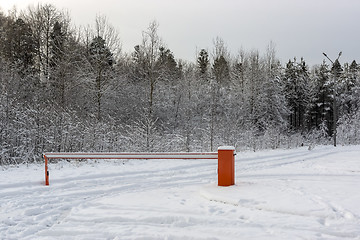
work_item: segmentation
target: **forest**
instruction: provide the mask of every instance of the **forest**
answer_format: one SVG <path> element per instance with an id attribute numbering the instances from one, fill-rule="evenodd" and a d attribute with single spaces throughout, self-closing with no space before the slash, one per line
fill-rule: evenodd
<path id="1" fill-rule="evenodd" d="M 325 144 L 343 145 L 360 144 L 360 66 L 355 60 L 350 63 L 341 63 L 341 57 L 330 61 L 324 57 L 324 62 L 309 67 L 304 58 L 295 58 L 283 63 L 277 58 L 275 44 L 270 42 L 265 52 L 240 50 L 236 53 L 230 53 L 221 37 L 214 38 L 212 49 L 200 49 L 193 62 L 177 59 L 158 34 L 159 24 L 155 21 L 149 23 L 148 28 L 139 33 L 143 41 L 134 44 L 133 52 L 122 52 L 120 37 L 115 28 L 104 16 L 95 16 L 93 24 L 86 27 L 75 27 L 68 14 L 49 4 L 40 4 L 19 12 L 0 13 L 0 165 L 27 163 L 41 160 L 43 152 L 59 151 L 110 152 L 215 151 L 219 145 L 234 145 L 237 151 L 266 149 L 287 148 Z"/>

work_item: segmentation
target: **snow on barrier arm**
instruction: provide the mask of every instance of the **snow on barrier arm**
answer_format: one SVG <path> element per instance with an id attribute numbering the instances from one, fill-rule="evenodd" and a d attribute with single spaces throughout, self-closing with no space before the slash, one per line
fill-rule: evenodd
<path id="1" fill-rule="evenodd" d="M 218 153 L 214 152 L 209 152 L 205 153 L 43 153 L 49 159 L 218 159 Z"/>
<path id="2" fill-rule="evenodd" d="M 208 152 L 196 153 L 194 152 L 190 153 L 186 152 L 182 153 L 183 152 L 153 153 L 105 153 L 97 153 L 99 152 L 85 153 L 80 152 L 76 153 L 62 152 L 58 152 L 42 153 L 45 160 L 45 185 L 49 185 L 49 176 L 48 163 L 49 159 L 218 159 L 219 163 L 225 161 L 218 158 L 219 155 L 227 157 L 231 155 L 225 155 L 220 152 L 225 148 L 220 146 L 218 152 Z M 220 178 L 220 174 L 222 175 L 226 174 L 233 178 L 234 174 L 230 172 L 227 173 L 220 169 L 221 171 L 220 173 L 218 168 L 219 180 Z M 224 160 L 234 165 L 234 161 L 230 159 L 228 160 Z M 231 183 L 234 183 L 234 180 L 230 180 Z M 231 169 L 233 172 L 233 166 Z"/>

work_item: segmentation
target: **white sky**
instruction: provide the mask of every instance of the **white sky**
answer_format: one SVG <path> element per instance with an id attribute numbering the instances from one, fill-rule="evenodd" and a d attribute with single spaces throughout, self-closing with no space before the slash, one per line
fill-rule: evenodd
<path id="1" fill-rule="evenodd" d="M 25 9 L 29 4 L 50 3 L 54 5 L 60 10 L 65 9 L 69 11 L 74 24 L 79 25 L 93 24 L 96 14 L 105 15 L 113 26 L 119 31 L 124 51 L 128 53 L 132 51 L 134 45 L 141 43 L 141 34 L 153 19 L 159 23 L 159 34 L 164 41 L 177 58 L 195 61 L 195 54 L 202 48 L 207 48 L 211 53 L 213 46 L 213 40 L 218 36 L 224 40 L 232 54 L 236 55 L 241 47 L 247 51 L 256 49 L 263 53 L 271 40 L 276 44 L 277 55 L 284 64 L 290 59 L 303 57 L 309 65 L 320 64 L 324 58 L 321 52 L 326 52 L 333 60 L 342 51 L 340 62 L 350 62 L 355 59 L 360 64 L 360 33 L 358 25 L 360 21 L 360 0 L 354 0 L 197 0 L 103 0 L 99 1 L 79 0 L 50 0 L 46 1 L 24 0 L 1 0 L 0 6 L 6 13 L 14 4 L 19 9 Z"/>

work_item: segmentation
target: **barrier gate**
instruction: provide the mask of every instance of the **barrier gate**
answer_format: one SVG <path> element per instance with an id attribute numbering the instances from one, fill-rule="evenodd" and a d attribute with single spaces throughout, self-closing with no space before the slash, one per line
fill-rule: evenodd
<path id="1" fill-rule="evenodd" d="M 235 148 L 228 146 L 223 146 L 218 148 L 218 152 L 210 152 L 196 153 L 194 152 L 190 153 L 186 152 L 150 153 L 102 153 L 98 152 L 88 153 L 76 153 L 64 152 L 42 153 L 45 160 L 45 185 L 49 185 L 49 172 L 48 165 L 49 159 L 218 159 L 218 186 L 230 186 L 235 184 Z"/>

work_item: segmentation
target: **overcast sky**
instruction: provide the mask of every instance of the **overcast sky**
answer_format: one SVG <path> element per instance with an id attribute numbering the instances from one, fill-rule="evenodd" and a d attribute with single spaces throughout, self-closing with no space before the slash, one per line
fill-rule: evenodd
<path id="1" fill-rule="evenodd" d="M 5 12 L 14 5 L 19 9 L 25 9 L 29 4 L 50 3 L 54 5 L 60 10 L 65 9 L 69 11 L 74 24 L 79 25 L 93 24 L 96 14 L 105 15 L 109 21 L 119 32 L 124 51 L 128 53 L 133 50 L 133 46 L 141 42 L 142 31 L 146 29 L 151 21 L 156 20 L 159 24 L 159 35 L 177 58 L 195 61 L 196 52 L 203 48 L 207 49 L 211 52 L 213 48 L 213 40 L 218 36 L 223 39 L 232 55 L 236 55 L 241 48 L 247 51 L 256 49 L 263 53 L 271 40 L 276 44 L 277 55 L 283 64 L 290 59 L 303 57 L 309 65 L 321 63 L 324 58 L 321 52 L 326 52 L 331 58 L 335 59 L 340 51 L 344 52 L 339 62 L 350 62 L 355 59 L 360 64 L 360 0 L 354 0 L 99 0 L 95 1 L 87 0 L 50 0 L 46 1 L 24 0 L 1 0 L 0 7 Z"/>

